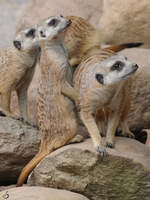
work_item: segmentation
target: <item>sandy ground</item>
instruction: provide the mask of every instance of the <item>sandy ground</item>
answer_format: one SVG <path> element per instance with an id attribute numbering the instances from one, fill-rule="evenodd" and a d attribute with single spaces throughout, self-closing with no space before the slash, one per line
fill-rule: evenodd
<path id="1" fill-rule="evenodd" d="M 0 48 L 6 47 L 10 45 L 11 45 L 13 38 L 14 38 L 16 26 L 19 18 L 24 8 L 24 7 L 29 0 L 0 0 Z"/>

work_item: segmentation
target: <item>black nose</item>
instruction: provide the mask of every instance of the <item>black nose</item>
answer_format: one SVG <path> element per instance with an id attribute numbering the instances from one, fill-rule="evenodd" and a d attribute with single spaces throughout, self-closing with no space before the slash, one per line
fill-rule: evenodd
<path id="1" fill-rule="evenodd" d="M 138 69 L 138 65 L 134 63 L 133 66 L 133 67 L 136 71 Z"/>
<path id="2" fill-rule="evenodd" d="M 41 29 L 40 34 L 42 37 L 46 37 L 46 36 L 42 30 Z"/>
<path id="3" fill-rule="evenodd" d="M 14 46 L 19 50 L 21 50 L 21 42 L 16 40 L 14 41 L 13 42 Z"/>
<path id="4" fill-rule="evenodd" d="M 67 21 L 67 26 L 70 26 L 72 22 L 70 19 Z"/>

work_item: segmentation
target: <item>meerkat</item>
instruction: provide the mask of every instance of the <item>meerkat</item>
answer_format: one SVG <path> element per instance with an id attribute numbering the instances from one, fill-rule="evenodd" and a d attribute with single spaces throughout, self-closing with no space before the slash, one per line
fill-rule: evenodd
<path id="1" fill-rule="evenodd" d="M 114 142 L 115 132 L 120 122 L 123 134 L 130 137 L 134 137 L 133 133 L 131 133 L 128 127 L 127 120 L 128 113 L 130 106 L 130 101 L 129 97 L 130 93 L 131 77 L 134 74 L 138 67 L 137 65 L 128 61 L 126 57 L 116 54 L 110 50 L 102 50 L 98 47 L 94 47 L 90 50 L 89 50 L 76 70 L 73 79 L 73 84 L 75 89 L 78 94 L 78 98 L 76 103 L 80 108 L 80 114 L 81 118 L 89 133 L 92 139 L 97 152 L 105 156 L 106 149 L 102 146 L 102 142 L 100 133 L 101 131 L 106 132 L 106 147 L 114 148 Z M 100 121 L 101 127 L 99 128 L 96 122 L 97 120 Z"/>
<path id="2" fill-rule="evenodd" d="M 66 48 L 68 52 L 69 56 L 69 61 L 71 65 L 71 66 L 75 66 L 79 64 L 86 53 L 86 52 L 92 48 L 92 47 L 97 46 L 101 47 L 101 35 L 98 29 L 97 29 L 88 22 L 88 21 L 81 17 L 77 16 L 66 16 L 66 18 L 71 20 L 73 22 L 72 23 L 68 29 L 67 29 L 65 37 L 65 42 Z M 132 48 L 141 46 L 144 43 L 123 43 L 125 44 L 122 44 L 111 46 L 104 49 L 115 51 L 113 52 L 116 52 L 120 51 L 126 48 Z"/>
<path id="3" fill-rule="evenodd" d="M 51 17 L 45 20 L 40 24 L 38 28 L 41 51 L 40 65 L 41 73 L 41 82 L 39 90 L 38 105 L 38 122 L 42 135 L 41 144 L 39 152 L 25 167 L 22 171 L 17 182 L 17 186 L 21 186 L 28 175 L 32 170 L 40 161 L 43 158 L 48 154 L 54 150 L 68 143 L 75 135 L 77 130 L 77 126 L 76 117 L 73 109 L 74 107 L 72 100 L 77 100 L 77 95 L 75 91 L 71 85 L 72 80 L 72 76 L 71 67 L 68 61 L 68 55 L 64 45 L 64 40 L 65 32 L 70 25 L 72 20 L 67 19 L 60 15 L 60 16 Z"/>
<path id="4" fill-rule="evenodd" d="M 18 96 L 18 100 L 20 109 L 21 116 L 24 120 L 29 122 L 27 114 L 27 90 L 32 79 L 35 67 L 40 50 L 39 49 L 39 45 L 38 38 L 36 35 L 36 31 L 35 27 L 31 27 L 24 30 L 23 30 L 17 34 L 15 39 L 13 42 L 13 46 L 5 49 L 0 50 L 0 86 L 1 106 L 0 111 L 1 115 L 12 117 L 19 119 L 21 117 L 14 115 L 10 110 L 11 91 L 16 90 Z"/>

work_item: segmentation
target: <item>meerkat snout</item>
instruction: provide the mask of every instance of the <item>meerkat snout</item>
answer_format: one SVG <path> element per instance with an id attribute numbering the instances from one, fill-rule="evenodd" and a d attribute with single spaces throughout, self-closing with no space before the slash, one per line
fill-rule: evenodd
<path id="1" fill-rule="evenodd" d="M 70 19 L 65 18 L 61 15 L 57 16 L 54 16 L 50 17 L 42 22 L 38 28 L 38 35 L 41 41 L 43 41 L 48 40 L 52 42 L 54 39 L 54 41 L 58 39 L 63 33 L 64 32 L 65 32 L 72 22 Z"/>
<path id="2" fill-rule="evenodd" d="M 15 47 L 19 50 L 21 50 L 21 42 L 16 40 L 14 40 L 13 43 Z"/>
<path id="3" fill-rule="evenodd" d="M 134 70 L 137 70 L 138 69 L 138 65 L 135 63 L 134 62 L 132 66 Z"/>
<path id="4" fill-rule="evenodd" d="M 42 30 L 40 32 L 41 37 L 46 37 L 46 36 Z"/>

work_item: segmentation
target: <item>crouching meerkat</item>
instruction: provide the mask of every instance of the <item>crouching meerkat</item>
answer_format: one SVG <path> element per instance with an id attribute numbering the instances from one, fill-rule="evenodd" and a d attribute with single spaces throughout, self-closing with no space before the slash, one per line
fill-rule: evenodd
<path id="1" fill-rule="evenodd" d="M 0 52 L 0 87 L 1 105 L 0 112 L 1 110 L 1 115 L 4 115 L 12 117 L 19 119 L 21 117 L 14 115 L 10 110 L 11 91 L 16 90 L 18 97 L 19 104 L 21 116 L 26 121 L 28 121 L 27 110 L 27 90 L 32 79 L 34 72 L 35 67 L 40 50 L 39 49 L 39 45 L 38 38 L 36 35 L 36 31 L 35 27 L 31 27 L 33 28 L 28 28 L 23 30 L 17 34 L 15 39 L 13 42 L 14 45 L 5 49 L 1 49 Z"/>
<path id="2" fill-rule="evenodd" d="M 98 47 L 94 47 L 88 51 L 86 56 L 85 56 L 75 72 L 73 80 L 73 84 L 75 89 L 78 94 L 78 99 L 76 103 L 80 108 L 80 115 L 82 120 L 84 124 L 87 128 L 90 135 L 93 141 L 96 151 L 104 155 L 106 151 L 102 144 L 100 132 L 102 132 L 104 135 L 106 131 L 106 147 L 110 147 L 113 148 L 114 144 L 115 131 L 120 122 L 123 134 L 130 137 L 135 137 L 130 131 L 128 127 L 127 120 L 128 113 L 130 106 L 130 93 L 131 75 L 137 70 L 138 66 L 136 64 L 129 62 L 125 56 L 115 54 L 113 51 L 107 50 L 102 50 Z"/>
<path id="3" fill-rule="evenodd" d="M 48 154 L 54 150 L 66 144 L 75 136 L 77 129 L 77 125 L 76 118 L 75 114 L 73 110 L 74 106 L 72 100 L 76 100 L 77 96 L 74 90 L 71 85 L 72 79 L 71 65 L 70 67 L 68 60 L 68 55 L 64 45 L 64 40 L 65 32 L 71 23 L 71 20 L 67 19 L 62 16 L 54 16 L 56 17 L 51 17 L 45 20 L 40 24 L 38 28 L 41 51 L 40 65 L 41 73 L 41 82 L 39 90 L 38 105 L 38 122 L 42 135 L 41 143 L 39 152 L 25 167 L 22 171 L 17 182 L 17 186 L 21 186 L 29 174 L 38 163 Z"/>

